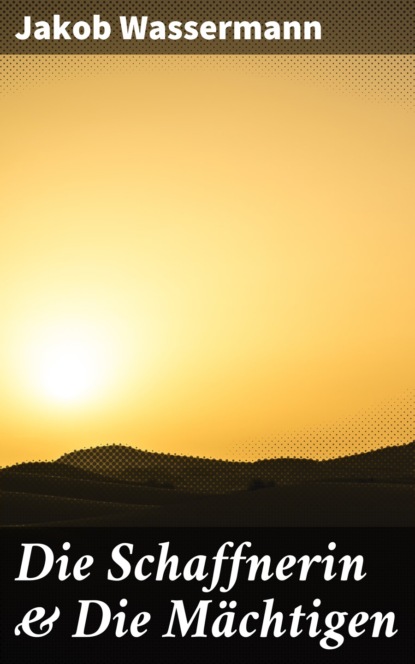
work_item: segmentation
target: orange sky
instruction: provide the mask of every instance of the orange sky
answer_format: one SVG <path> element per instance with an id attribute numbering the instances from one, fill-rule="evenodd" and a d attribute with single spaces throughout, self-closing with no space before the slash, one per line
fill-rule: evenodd
<path id="1" fill-rule="evenodd" d="M 2 314 L 0 395 L 2 406 L 0 463 L 55 457 L 78 447 L 119 442 L 156 450 L 233 458 L 261 456 L 262 440 L 275 440 L 275 453 L 320 457 L 338 453 L 336 434 L 331 449 L 294 432 L 323 427 L 389 400 L 413 387 L 415 361 L 413 156 L 415 145 L 414 112 L 309 82 L 226 69 L 139 68 L 43 82 L 41 86 L 1 95 L 1 155 L 0 302 Z M 371 448 L 380 442 L 371 438 L 342 442 L 342 454 Z M 413 422 L 403 420 L 398 440 L 391 423 L 391 445 L 414 439 Z"/>

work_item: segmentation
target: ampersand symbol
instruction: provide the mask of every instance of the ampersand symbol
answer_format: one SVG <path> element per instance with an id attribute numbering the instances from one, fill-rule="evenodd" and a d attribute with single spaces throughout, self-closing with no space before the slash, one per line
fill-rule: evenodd
<path id="1" fill-rule="evenodd" d="M 17 625 L 14 632 L 16 636 L 20 635 L 22 631 L 27 635 L 36 638 L 44 637 L 50 633 L 53 628 L 53 623 L 60 617 L 60 611 L 58 607 L 56 607 L 52 615 L 41 622 L 39 626 L 38 625 L 40 631 L 34 632 L 31 627 L 31 624 L 36 623 L 46 615 L 46 610 L 42 607 L 36 607 L 27 612 L 22 621 L 22 622 Z"/>

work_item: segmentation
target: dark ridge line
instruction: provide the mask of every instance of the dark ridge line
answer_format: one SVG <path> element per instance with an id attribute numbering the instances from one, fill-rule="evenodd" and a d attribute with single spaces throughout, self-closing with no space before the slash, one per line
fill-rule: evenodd
<path id="1" fill-rule="evenodd" d="M 263 462 L 276 461 L 305 461 L 317 464 L 323 464 L 347 459 L 367 457 L 382 451 L 390 450 L 407 449 L 413 446 L 415 452 L 415 440 L 408 443 L 383 446 L 369 451 L 324 459 L 314 459 L 310 457 L 269 457 L 259 458 L 253 461 L 243 461 L 223 459 L 212 457 L 187 455 L 149 450 L 144 450 L 138 447 L 127 445 L 120 443 L 111 443 L 89 447 L 82 447 L 63 454 L 55 459 L 47 461 L 37 460 L 25 461 L 5 466 L 0 468 L 2 470 L 13 468 L 30 463 L 57 464 L 68 465 L 66 458 L 79 452 L 103 449 L 118 448 L 135 451 L 154 456 L 176 458 L 197 461 L 210 461 L 224 464 L 235 465 L 254 466 Z"/>
<path id="2" fill-rule="evenodd" d="M 311 457 L 268 457 L 258 458 L 253 461 L 243 461 L 223 459 L 211 457 L 192 455 L 188 455 L 150 450 L 145 450 L 141 448 L 120 443 L 107 443 L 109 444 L 81 448 L 65 453 L 56 459 L 55 462 L 60 461 L 71 455 L 81 451 L 97 450 L 101 448 L 107 449 L 112 448 L 119 448 L 133 450 L 147 454 L 158 456 L 196 460 L 202 460 L 214 461 L 222 463 L 252 465 L 266 461 L 310 461 L 316 463 L 324 463 L 339 460 L 367 456 L 383 450 L 395 450 L 401 448 L 409 448 L 413 445 L 415 448 L 415 441 L 403 444 L 389 445 L 363 452 L 324 459 L 315 459 Z"/>

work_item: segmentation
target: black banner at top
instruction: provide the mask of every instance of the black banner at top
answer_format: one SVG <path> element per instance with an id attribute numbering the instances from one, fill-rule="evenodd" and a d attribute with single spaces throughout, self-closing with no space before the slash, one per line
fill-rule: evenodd
<path id="1" fill-rule="evenodd" d="M 280 2 L 269 0 L 242 0 L 184 0 L 179 3 L 168 0 L 121 0 L 117 2 L 106 0 L 46 0 L 41 3 L 31 0 L 1 3 L 0 34 L 0 50 L 2 54 L 264 54 L 413 54 L 415 50 L 415 3 L 411 0 L 288 0 Z"/>

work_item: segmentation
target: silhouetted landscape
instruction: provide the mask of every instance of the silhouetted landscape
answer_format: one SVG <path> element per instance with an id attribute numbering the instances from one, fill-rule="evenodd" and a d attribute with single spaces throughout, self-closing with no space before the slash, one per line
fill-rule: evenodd
<path id="1" fill-rule="evenodd" d="M 236 462 L 148 452 L 120 445 L 114 445 L 74 451 L 51 462 L 33 462 L 20 464 L 0 470 L 1 522 L 2 526 L 93 526 L 411 526 L 415 525 L 415 442 L 406 445 L 385 448 L 366 453 L 324 461 L 287 458 L 266 459 L 253 462 Z"/>

